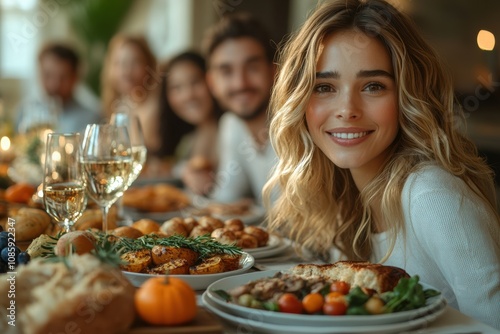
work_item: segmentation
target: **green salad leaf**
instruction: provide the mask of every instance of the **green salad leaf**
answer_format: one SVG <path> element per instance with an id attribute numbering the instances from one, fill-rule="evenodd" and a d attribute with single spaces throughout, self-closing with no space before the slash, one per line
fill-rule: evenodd
<path id="1" fill-rule="evenodd" d="M 408 278 L 401 278 L 394 290 L 380 294 L 385 303 L 385 312 L 390 313 L 416 309 L 425 306 L 427 299 L 440 294 L 438 291 L 431 289 L 423 289 L 423 286 L 419 282 L 419 275 Z"/>

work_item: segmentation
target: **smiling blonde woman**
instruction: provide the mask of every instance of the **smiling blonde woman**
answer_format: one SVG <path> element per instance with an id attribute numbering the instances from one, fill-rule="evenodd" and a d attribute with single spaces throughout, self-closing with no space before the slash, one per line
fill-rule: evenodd
<path id="1" fill-rule="evenodd" d="M 439 289 L 452 306 L 500 329 L 500 224 L 497 211 L 491 170 L 478 155 L 474 144 L 465 137 L 460 126 L 463 117 L 454 97 L 452 82 L 434 53 L 408 18 L 383 0 L 343 0 L 322 3 L 282 50 L 277 80 L 271 101 L 270 137 L 279 161 L 263 192 L 269 207 L 269 227 L 286 232 L 297 244 L 327 258 L 335 248 L 347 259 L 380 262 L 403 268 L 412 275 L 419 274 L 421 280 Z M 271 207 L 269 198 L 276 189 L 280 194 Z"/>

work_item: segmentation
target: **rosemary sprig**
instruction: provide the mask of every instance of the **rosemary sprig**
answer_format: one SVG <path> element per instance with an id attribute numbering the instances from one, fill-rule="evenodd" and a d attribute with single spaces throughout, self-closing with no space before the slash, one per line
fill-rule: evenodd
<path id="1" fill-rule="evenodd" d="M 151 234 L 149 235 L 145 235 L 137 239 L 133 239 L 123 238 L 119 239 L 118 243 L 125 252 L 143 249 L 152 249 L 155 245 L 183 248 L 188 248 L 200 254 L 200 258 L 205 258 L 215 254 L 222 254 L 237 255 L 242 254 L 241 248 L 234 245 L 221 244 L 208 235 L 199 236 L 194 238 L 188 238 L 183 236 L 177 235 L 166 237 Z"/>
<path id="2" fill-rule="evenodd" d="M 54 249 L 59 239 L 66 232 L 60 231 L 54 236 L 50 236 L 49 234 L 50 241 L 42 245 L 41 244 L 41 248 L 44 250 L 41 254 L 41 257 L 48 258 L 52 258 L 56 257 Z"/>
<path id="3" fill-rule="evenodd" d="M 114 243 L 114 237 L 110 235 L 102 234 L 104 235 L 99 234 L 95 249 L 91 251 L 91 254 L 95 255 L 101 262 L 109 264 L 113 266 L 117 266 L 122 265 L 127 263 L 120 258 L 123 253 L 123 247 L 118 244 Z"/>
<path id="4" fill-rule="evenodd" d="M 123 253 L 123 246 L 119 245 L 114 242 L 114 236 L 103 233 L 95 233 L 96 241 L 95 248 L 90 253 L 98 258 L 102 262 L 116 267 L 125 263 L 120 257 Z M 65 233 L 60 231 L 56 236 L 50 236 L 51 241 L 41 246 L 45 251 L 40 255 L 45 258 L 47 262 L 62 262 L 69 268 L 70 268 L 67 256 L 57 256 L 54 251 L 54 247 L 61 236 Z"/>

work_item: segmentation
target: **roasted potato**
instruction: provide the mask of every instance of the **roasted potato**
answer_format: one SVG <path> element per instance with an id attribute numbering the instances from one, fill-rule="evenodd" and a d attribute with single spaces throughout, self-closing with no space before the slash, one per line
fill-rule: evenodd
<path id="1" fill-rule="evenodd" d="M 158 266 L 152 268 L 148 270 L 148 273 L 153 274 L 157 274 L 164 275 L 171 274 L 182 275 L 189 274 L 189 265 L 187 259 L 175 259 L 162 264 Z"/>
<path id="2" fill-rule="evenodd" d="M 121 258 L 124 261 L 128 263 L 120 266 L 121 269 L 126 271 L 135 272 L 139 273 L 144 271 L 152 262 L 151 250 L 145 249 L 140 250 L 128 252 L 122 255 Z"/>
<path id="3" fill-rule="evenodd" d="M 193 275 L 199 275 L 210 274 L 221 273 L 225 271 L 224 263 L 221 257 L 219 256 L 214 256 L 203 260 L 200 264 L 190 267 L 189 269 L 189 273 Z"/>
<path id="4" fill-rule="evenodd" d="M 240 267 L 240 263 L 241 255 L 234 255 L 224 254 L 222 255 L 217 255 L 222 259 L 224 266 L 224 271 L 231 271 L 236 270 Z"/>
<path id="5" fill-rule="evenodd" d="M 195 264 L 199 257 L 198 253 L 190 249 L 186 248 L 181 248 L 169 246 L 164 246 L 156 245 L 151 249 L 153 264 L 159 265 L 178 259 L 185 259 L 190 267 Z"/>

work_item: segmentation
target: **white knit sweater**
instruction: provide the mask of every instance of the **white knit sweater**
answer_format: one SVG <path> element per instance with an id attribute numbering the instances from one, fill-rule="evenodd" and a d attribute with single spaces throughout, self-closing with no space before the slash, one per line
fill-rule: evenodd
<path id="1" fill-rule="evenodd" d="M 500 224 L 492 211 L 484 204 L 482 200 L 469 189 L 463 181 L 438 167 L 433 166 L 424 168 L 420 171 L 409 176 L 402 192 L 402 201 L 406 230 L 406 241 L 402 233 L 398 236 L 394 250 L 385 264 L 403 268 L 411 275 L 419 275 L 421 280 L 441 291 L 451 306 L 478 320 L 500 329 Z M 373 235 L 374 254 L 371 261 L 379 262 L 388 250 L 389 244 L 387 232 Z"/>

